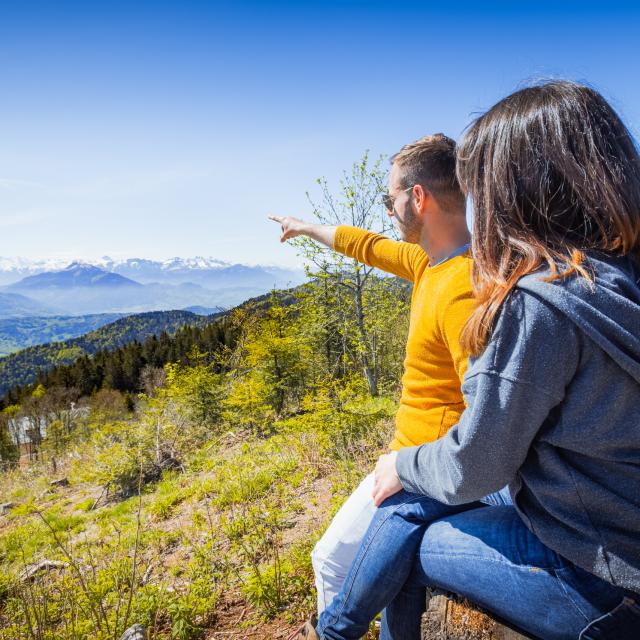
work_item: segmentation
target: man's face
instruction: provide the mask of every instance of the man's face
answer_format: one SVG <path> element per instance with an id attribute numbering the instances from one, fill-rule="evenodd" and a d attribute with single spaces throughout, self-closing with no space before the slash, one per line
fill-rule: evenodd
<path id="1" fill-rule="evenodd" d="M 407 242 L 417 243 L 419 241 L 421 232 L 421 225 L 419 220 L 415 214 L 414 207 L 413 196 L 411 190 L 406 188 L 413 185 L 404 185 L 402 172 L 396 164 L 393 164 L 389 176 L 389 194 L 393 200 L 393 210 L 387 211 L 389 216 L 394 219 L 394 223 L 402 239 Z"/>

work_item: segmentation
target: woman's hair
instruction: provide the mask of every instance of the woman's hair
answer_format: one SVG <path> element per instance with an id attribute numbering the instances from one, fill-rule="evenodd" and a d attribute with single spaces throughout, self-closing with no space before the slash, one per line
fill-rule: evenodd
<path id="1" fill-rule="evenodd" d="M 591 278 L 585 259 L 585 251 L 592 250 L 614 255 L 634 254 L 640 258 L 640 156 L 631 135 L 614 110 L 596 90 L 570 81 L 552 81 L 520 90 L 503 99 L 470 125 L 457 150 L 457 168 L 459 183 L 471 199 L 474 210 L 473 245 L 473 283 L 478 305 L 466 324 L 461 337 L 462 344 L 473 356 L 482 353 L 501 306 L 519 278 L 547 265 L 551 272 L 550 280 L 576 275 Z"/>

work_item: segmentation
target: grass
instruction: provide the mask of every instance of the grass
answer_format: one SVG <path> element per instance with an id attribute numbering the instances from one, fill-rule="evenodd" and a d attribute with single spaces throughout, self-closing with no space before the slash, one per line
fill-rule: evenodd
<path id="1" fill-rule="evenodd" d="M 0 640 L 30 639 L 25 615 L 35 615 L 37 603 L 47 602 L 47 623 L 52 631 L 46 638 L 107 640 L 125 622 L 142 621 L 155 639 L 195 640 L 214 624 L 235 633 L 242 626 L 272 629 L 275 623 L 285 627 L 314 609 L 313 578 L 309 553 L 329 518 L 370 465 L 391 427 L 384 412 L 372 412 L 365 406 L 364 417 L 345 438 L 335 439 L 328 426 L 333 416 L 309 413 L 274 425 L 274 435 L 267 438 L 249 434 L 217 437 L 200 445 L 185 461 L 185 473 L 167 472 L 138 496 L 121 499 L 112 492 L 93 508 L 102 488 L 89 481 L 90 474 L 71 476 L 71 486 L 50 492 L 46 470 L 7 473 L 0 483 L 18 503 L 0 528 L 0 562 L 4 583 L 0 582 Z M 77 565 L 45 576 L 35 585 L 29 601 L 16 587 L 15 578 L 25 565 L 43 559 L 66 559 L 65 549 Z M 84 448 L 75 453 L 74 469 L 90 469 L 92 451 Z M 239 601 L 235 620 L 219 623 L 220 614 Z M 324 478 L 325 495 L 317 496 L 315 483 Z M 22 620 L 18 626 L 9 624 L 9 619 Z M 136 525 L 140 505 L 140 528 Z"/>

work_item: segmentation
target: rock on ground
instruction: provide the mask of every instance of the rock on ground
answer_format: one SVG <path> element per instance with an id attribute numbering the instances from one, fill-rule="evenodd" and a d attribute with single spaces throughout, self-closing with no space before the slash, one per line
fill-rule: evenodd
<path id="1" fill-rule="evenodd" d="M 120 640 L 147 640 L 147 632 L 144 626 L 140 624 L 135 624 L 126 630 L 122 636 L 121 636 Z"/>

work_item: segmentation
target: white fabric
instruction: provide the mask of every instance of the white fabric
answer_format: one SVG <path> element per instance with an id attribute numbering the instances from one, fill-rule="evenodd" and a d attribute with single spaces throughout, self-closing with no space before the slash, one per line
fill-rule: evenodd
<path id="1" fill-rule="evenodd" d="M 371 472 L 360 484 L 350 496 L 333 519 L 330 525 L 311 553 L 312 564 L 315 574 L 318 599 L 318 615 L 327 607 L 340 590 L 352 562 L 376 510 L 372 496 L 375 476 Z"/>

